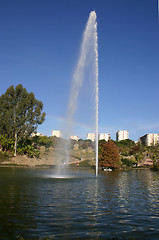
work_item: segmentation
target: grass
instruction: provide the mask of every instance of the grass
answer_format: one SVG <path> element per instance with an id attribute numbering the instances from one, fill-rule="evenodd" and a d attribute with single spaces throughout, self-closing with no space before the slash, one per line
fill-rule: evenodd
<path id="1" fill-rule="evenodd" d="M 71 166 L 84 167 L 89 167 L 93 166 L 90 164 L 90 160 L 85 160 L 83 161 L 82 161 L 78 163 L 73 163 L 69 165 Z"/>

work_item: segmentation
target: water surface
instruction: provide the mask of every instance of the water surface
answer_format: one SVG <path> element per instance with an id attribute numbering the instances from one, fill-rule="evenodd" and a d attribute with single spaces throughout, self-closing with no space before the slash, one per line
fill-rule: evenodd
<path id="1" fill-rule="evenodd" d="M 110 239 L 114 238 L 123 239 L 159 239 L 159 173 L 147 170 L 117 171 L 99 174 L 97 179 L 93 170 L 86 170 L 72 169 L 65 173 L 65 178 L 57 178 L 56 173 L 54 169 L 29 169 L 7 168 L 0 168 L 0 239 L 15 239 L 21 236 L 27 239 L 32 239 L 36 237 L 49 237 L 53 239 Z"/>

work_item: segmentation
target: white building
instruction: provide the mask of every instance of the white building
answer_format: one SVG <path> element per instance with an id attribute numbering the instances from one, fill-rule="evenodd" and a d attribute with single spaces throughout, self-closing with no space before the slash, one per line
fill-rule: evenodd
<path id="1" fill-rule="evenodd" d="M 92 140 L 94 142 L 96 139 L 96 134 L 94 133 L 87 133 L 87 140 Z"/>
<path id="2" fill-rule="evenodd" d="M 147 146 L 154 146 L 158 144 L 159 142 L 159 134 L 150 133 L 152 134 L 147 134 L 141 137 L 140 138 L 140 142 Z"/>
<path id="3" fill-rule="evenodd" d="M 119 141 L 129 139 L 129 132 L 126 130 L 119 130 L 116 134 L 116 141 Z"/>
<path id="4" fill-rule="evenodd" d="M 45 136 L 43 134 L 36 132 L 38 133 L 33 133 L 32 132 L 31 137 L 38 136 Z"/>
<path id="5" fill-rule="evenodd" d="M 53 130 L 52 132 L 52 136 L 59 137 L 57 138 L 62 138 L 62 134 L 63 136 L 62 131 L 58 130 Z"/>
<path id="6" fill-rule="evenodd" d="M 70 136 L 70 139 L 78 141 L 79 139 L 79 137 L 77 136 Z"/>
<path id="7" fill-rule="evenodd" d="M 99 140 L 103 140 L 108 141 L 110 138 L 110 134 L 104 133 L 99 133 L 98 138 Z"/>

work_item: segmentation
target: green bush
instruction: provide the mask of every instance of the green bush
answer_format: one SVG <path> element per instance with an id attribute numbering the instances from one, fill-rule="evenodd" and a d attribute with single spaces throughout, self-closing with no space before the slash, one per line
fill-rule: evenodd
<path id="1" fill-rule="evenodd" d="M 82 160 L 79 164 L 79 167 L 90 167 L 91 165 L 89 160 L 85 160 L 83 162 Z"/>
<path id="2" fill-rule="evenodd" d="M 0 160 L 1 162 L 5 161 L 9 159 L 8 154 L 5 152 L 1 152 L 0 150 Z"/>
<path id="3" fill-rule="evenodd" d="M 6 152 L 7 151 L 9 151 L 13 153 L 14 151 L 14 139 L 13 141 L 10 137 L 9 139 L 6 135 L 1 135 L 0 138 L 0 144 L 2 148 L 2 150 Z"/>
<path id="4" fill-rule="evenodd" d="M 151 168 L 151 169 L 155 171 L 159 171 L 159 161 L 156 161 Z"/>
<path id="5" fill-rule="evenodd" d="M 32 138 L 33 144 L 36 146 L 45 146 L 47 148 L 55 146 L 54 145 L 54 138 L 53 137 L 41 136 L 36 136 Z"/>
<path id="6" fill-rule="evenodd" d="M 134 163 L 135 162 L 131 160 L 133 159 L 123 158 L 121 158 L 122 165 L 125 165 L 127 167 L 133 167 Z"/>
<path id="7" fill-rule="evenodd" d="M 36 156 L 34 157 L 39 157 L 40 153 L 40 151 L 36 149 L 32 146 L 31 145 L 27 145 L 20 148 L 17 148 L 17 152 L 19 155 L 23 155 L 23 154 L 27 155 L 27 156 L 32 158 L 32 157 Z"/>
<path id="8" fill-rule="evenodd" d="M 77 163 L 73 163 L 69 165 L 71 166 L 84 167 L 91 167 L 90 160 L 85 160 Z"/>

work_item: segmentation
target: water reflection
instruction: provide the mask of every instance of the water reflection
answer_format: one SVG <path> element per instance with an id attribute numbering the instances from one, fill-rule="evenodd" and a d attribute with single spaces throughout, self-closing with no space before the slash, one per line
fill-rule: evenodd
<path id="1" fill-rule="evenodd" d="M 117 237 L 122 239 L 131 237 L 137 239 L 158 239 L 159 229 L 159 195 L 158 191 L 159 183 L 159 174 L 148 171 L 111 172 L 108 174 L 101 174 L 96 178 L 93 171 L 89 170 L 81 170 L 75 169 L 70 171 L 67 178 L 57 178 L 53 177 L 55 174 L 53 169 L 38 170 L 32 169 L 0 169 L 0 219 L 1 223 L 0 228 L 0 239 L 14 239 L 18 234 L 32 240 L 33 237 L 51 237 L 54 239 L 80 239 L 84 238 L 95 239 L 109 239 Z"/>
<path id="2" fill-rule="evenodd" d="M 159 203 L 159 194 L 157 190 L 159 185 L 159 177 L 157 173 L 155 172 L 153 172 L 147 171 L 147 176 L 144 180 L 145 186 L 146 186 L 148 191 L 149 191 L 149 195 L 148 193 L 150 203 L 152 204 L 155 203 L 153 204 Z"/>

